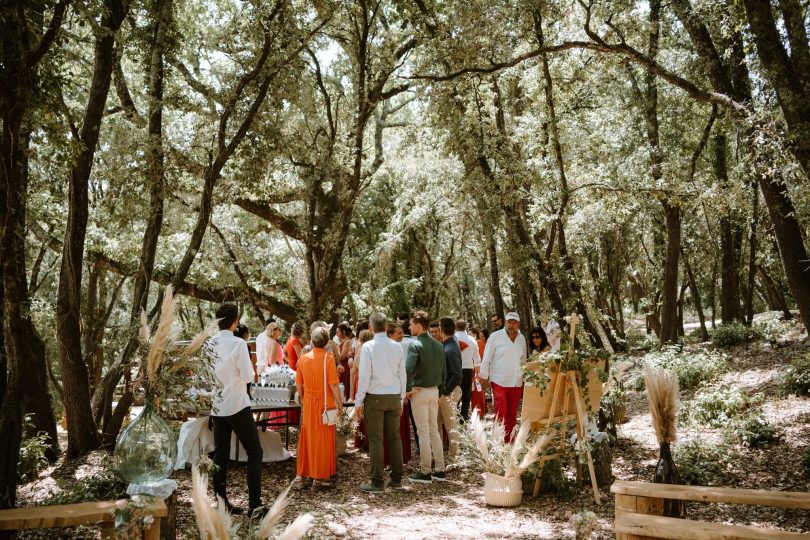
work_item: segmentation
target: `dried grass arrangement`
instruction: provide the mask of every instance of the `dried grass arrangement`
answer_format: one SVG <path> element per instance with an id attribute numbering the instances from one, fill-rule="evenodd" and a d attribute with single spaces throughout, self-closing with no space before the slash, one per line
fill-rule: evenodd
<path id="1" fill-rule="evenodd" d="M 227 540 L 233 538 L 238 538 L 239 526 L 235 525 L 222 500 L 218 497 L 218 504 L 214 508 L 210 503 L 207 494 L 208 474 L 202 471 L 205 467 L 195 464 L 192 469 L 192 505 L 202 540 Z M 314 523 L 314 515 L 307 513 L 299 516 L 278 535 L 276 533 L 288 503 L 288 496 L 292 483 L 276 499 L 254 532 L 253 537 L 257 539 L 298 540 L 306 535 Z"/>
<path id="2" fill-rule="evenodd" d="M 174 314 L 177 301 L 170 284 L 165 290 L 159 319 L 154 330 L 149 325 L 146 314 L 142 312 L 139 333 L 142 346 L 142 351 L 138 359 L 140 376 L 134 383 L 134 389 L 142 388 L 148 400 L 165 415 L 172 415 L 184 409 L 193 408 L 204 410 L 210 409 L 211 396 L 208 392 L 197 393 L 196 389 L 209 388 L 215 379 L 213 371 L 215 360 L 213 352 L 205 342 L 217 327 L 217 321 L 213 321 L 188 344 L 182 344 L 177 341 L 182 331 L 174 324 Z"/>
<path id="3" fill-rule="evenodd" d="M 676 484 L 682 484 L 681 478 L 671 454 L 671 444 L 675 442 L 677 435 L 677 421 L 680 404 L 677 374 L 668 371 L 662 368 L 655 368 L 645 365 L 644 377 L 653 425 L 660 448 L 659 458 L 653 481 L 657 483 Z M 677 517 L 681 518 L 685 516 L 685 506 L 683 501 L 673 500 L 664 500 L 664 515 L 670 517 Z"/>
<path id="4" fill-rule="evenodd" d="M 470 427 L 466 437 L 471 438 L 470 444 L 476 449 L 475 455 L 487 472 L 506 477 L 518 477 L 532 465 L 538 461 L 552 441 L 552 436 L 547 434 L 539 437 L 530 443 L 531 430 L 530 423 L 522 424 L 517 434 L 511 443 L 504 442 L 504 425 L 499 422 L 484 422 L 476 409 L 471 416 Z"/>

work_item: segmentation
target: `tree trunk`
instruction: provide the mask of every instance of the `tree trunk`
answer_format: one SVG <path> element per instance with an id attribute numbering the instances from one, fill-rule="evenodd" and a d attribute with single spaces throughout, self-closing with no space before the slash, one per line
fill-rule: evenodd
<path id="1" fill-rule="evenodd" d="M 98 447 L 98 433 L 91 413 L 88 374 L 81 349 L 81 288 L 85 240 L 89 209 L 88 186 L 105 106 L 112 76 L 115 34 L 123 21 L 127 9 L 120 0 L 109 0 L 95 44 L 95 58 L 92 78 L 83 123 L 79 135 L 82 146 L 70 173 L 69 185 L 67 225 L 64 240 L 56 309 L 57 337 L 63 384 L 63 398 L 69 424 L 67 458 L 74 458 Z"/>
<path id="2" fill-rule="evenodd" d="M 500 287 L 500 281 L 498 265 L 497 246 L 494 233 L 491 229 L 483 231 L 486 237 L 488 266 L 490 271 L 490 281 L 489 285 L 494 304 L 494 314 L 497 314 L 502 320 L 505 315 L 503 298 Z M 486 223 L 483 227 L 489 227 Z"/>
<path id="3" fill-rule="evenodd" d="M 729 213 L 725 213 L 720 219 L 721 273 L 721 285 L 720 300 L 722 324 L 728 324 L 740 320 L 739 297 L 738 248 L 736 244 L 738 226 L 733 221 Z M 714 153 L 714 172 L 716 180 L 722 187 L 727 187 L 729 183 L 727 167 L 727 139 L 725 134 L 719 134 L 715 136 Z"/>
<path id="4" fill-rule="evenodd" d="M 677 313 L 678 291 L 679 261 L 681 234 L 681 221 L 680 208 L 663 201 L 666 220 L 667 241 L 664 274 L 663 299 L 661 318 L 661 332 L 660 339 L 661 343 L 675 343 L 678 339 L 678 318 Z"/>
<path id="5" fill-rule="evenodd" d="M 787 192 L 787 187 L 782 183 L 761 176 L 759 184 L 768 208 L 781 259 L 790 290 L 797 305 L 803 321 L 807 324 L 810 319 L 810 262 L 810 258 L 804 244 L 801 226 L 797 219 L 795 208 Z"/>
<path id="6" fill-rule="evenodd" d="M 764 266 L 760 264 L 756 267 L 762 284 L 766 292 L 769 306 L 771 310 L 781 311 L 785 319 L 789 320 L 793 318 L 783 294 L 774 283 Z"/>
<path id="7" fill-rule="evenodd" d="M 698 286 L 688 257 L 686 253 L 682 251 L 682 257 L 693 299 L 694 305 L 700 321 L 700 330 L 701 340 L 705 342 L 709 340 L 709 336 L 707 328 Z"/>
<path id="8" fill-rule="evenodd" d="M 35 67 L 55 42 L 67 5 L 61 2 L 54 6 L 53 17 L 47 31 L 40 36 L 30 31 L 34 27 L 42 27 L 41 18 L 44 8 L 41 4 L 29 5 L 30 12 L 22 2 L 15 10 L 4 6 L 4 15 L 0 20 L 0 33 L 3 37 L 2 58 L 0 62 L 0 114 L 3 120 L 0 135 L 0 258 L 2 282 L 2 337 L 3 374 L 0 378 L 5 384 L 0 392 L 0 485 L 0 508 L 14 507 L 16 500 L 17 474 L 24 406 L 29 399 L 28 394 L 39 396 L 40 400 L 50 405 L 50 396 L 45 387 L 31 389 L 41 380 L 36 370 L 45 366 L 36 358 L 34 348 L 38 338 L 30 318 L 31 307 L 25 263 L 27 172 L 27 137 L 22 137 L 24 121 L 34 92 Z M 30 49 L 30 43 L 36 43 L 36 48 Z"/>
<path id="9" fill-rule="evenodd" d="M 745 305 L 746 324 L 750 325 L 753 323 L 754 311 L 753 303 L 756 269 L 757 237 L 758 213 L 759 200 L 758 195 L 759 192 L 757 184 L 752 182 L 752 214 L 750 226 L 749 245 L 749 257 L 747 279 L 747 287 Z"/>

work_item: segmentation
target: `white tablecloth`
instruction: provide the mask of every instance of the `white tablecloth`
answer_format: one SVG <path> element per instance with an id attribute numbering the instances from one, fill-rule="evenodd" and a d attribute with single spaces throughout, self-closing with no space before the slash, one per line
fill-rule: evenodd
<path id="1" fill-rule="evenodd" d="M 181 469 L 196 462 L 201 455 L 208 454 L 214 450 L 214 440 L 212 431 L 208 428 L 208 416 L 184 422 L 181 427 L 177 445 L 178 453 L 174 469 Z M 257 428 L 263 451 L 263 462 L 275 462 L 284 461 L 291 458 L 290 453 L 283 446 L 279 432 L 269 431 L 264 432 Z M 230 457 L 233 461 L 238 456 L 240 462 L 247 461 L 246 452 L 237 439 L 235 434 L 232 433 Z"/>

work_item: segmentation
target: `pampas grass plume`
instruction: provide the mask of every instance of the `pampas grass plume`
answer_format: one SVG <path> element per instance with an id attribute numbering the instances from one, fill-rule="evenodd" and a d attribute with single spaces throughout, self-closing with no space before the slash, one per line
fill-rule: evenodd
<path id="1" fill-rule="evenodd" d="M 261 522 L 258 534 L 259 538 L 269 538 L 273 531 L 280 521 L 287 504 L 287 497 L 292 486 L 292 482 L 276 499 Z"/>
<path id="2" fill-rule="evenodd" d="M 659 443 L 673 443 L 676 439 L 676 432 L 679 404 L 678 376 L 661 368 L 652 368 L 646 364 L 644 377 L 647 390 L 647 395 L 654 429 Z"/>
<path id="3" fill-rule="evenodd" d="M 195 336 L 191 342 L 181 351 L 181 356 L 190 356 L 197 352 L 218 326 L 218 320 L 213 320 L 208 326 Z"/>
<path id="4" fill-rule="evenodd" d="M 207 475 L 202 474 L 196 464 L 192 467 L 192 505 L 202 540 L 228 540 L 232 520 L 225 507 L 224 501 L 219 500 L 218 509 L 211 508 L 206 492 L 207 480 Z"/>
<path id="5" fill-rule="evenodd" d="M 174 309 L 176 304 L 173 295 L 173 290 L 170 283 L 165 290 L 159 322 L 147 354 L 147 376 L 150 383 L 153 384 L 157 381 L 157 374 L 165 352 L 173 340 L 171 330 L 172 326 Z"/>
<path id="6" fill-rule="evenodd" d="M 314 524 L 315 517 L 310 513 L 306 513 L 297 517 L 285 530 L 279 538 L 279 540 L 297 540 L 304 537 Z"/>

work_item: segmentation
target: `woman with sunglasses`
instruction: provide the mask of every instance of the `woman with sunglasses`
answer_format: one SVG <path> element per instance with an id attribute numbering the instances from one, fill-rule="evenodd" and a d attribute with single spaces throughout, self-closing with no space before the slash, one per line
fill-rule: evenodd
<path id="1" fill-rule="evenodd" d="M 529 335 L 528 352 L 529 356 L 532 352 L 537 351 L 541 353 L 546 352 L 551 350 L 551 346 L 548 340 L 545 331 L 539 326 L 532 329 Z"/>

